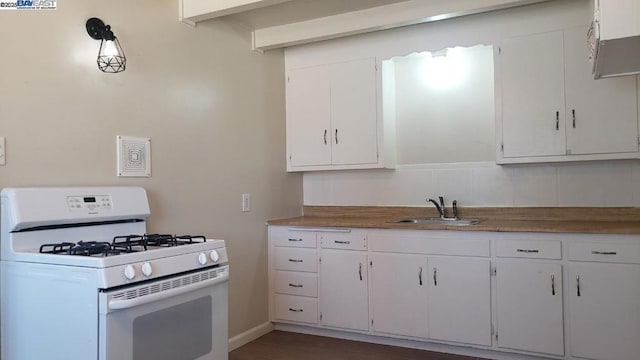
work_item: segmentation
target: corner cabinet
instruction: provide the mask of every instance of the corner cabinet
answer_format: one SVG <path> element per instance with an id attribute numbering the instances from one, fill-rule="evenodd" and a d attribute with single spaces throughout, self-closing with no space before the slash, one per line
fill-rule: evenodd
<path id="1" fill-rule="evenodd" d="M 638 119 L 636 77 L 623 77 L 599 80 L 593 80 L 586 44 L 587 27 L 580 27 L 565 30 L 504 39 L 496 51 L 496 126 L 497 160 L 500 164 L 586 160 L 638 158 Z"/>
<path id="2" fill-rule="evenodd" d="M 367 58 L 350 61 L 287 70 L 286 82 L 287 152 L 287 171 L 379 168 L 385 166 L 382 150 L 383 132 L 382 119 L 378 115 L 378 93 L 379 75 L 375 58 Z"/>

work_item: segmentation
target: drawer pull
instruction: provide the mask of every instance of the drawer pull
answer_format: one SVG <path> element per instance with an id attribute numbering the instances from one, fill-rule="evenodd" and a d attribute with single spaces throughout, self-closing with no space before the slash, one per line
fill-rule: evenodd
<path id="1" fill-rule="evenodd" d="M 433 276 L 434 286 L 437 286 L 437 268 L 434 267 L 433 272 Z"/>
<path id="2" fill-rule="evenodd" d="M 551 283 L 552 295 L 555 296 L 555 277 L 552 273 L 551 278 Z"/>
<path id="3" fill-rule="evenodd" d="M 300 242 L 304 240 L 301 238 L 298 239 L 294 238 L 289 238 L 288 241 L 293 242 Z"/>
<path id="4" fill-rule="evenodd" d="M 350 244 L 350 241 L 345 241 L 335 240 L 334 243 L 339 244 L 348 244 L 346 245 Z"/>
<path id="5" fill-rule="evenodd" d="M 535 249 L 517 249 L 517 252 L 528 253 L 539 253 L 539 250 Z"/>
<path id="6" fill-rule="evenodd" d="M 303 312 L 303 309 L 297 309 L 289 308 L 288 310 L 292 312 Z"/>
<path id="7" fill-rule="evenodd" d="M 359 278 L 361 282 L 363 280 L 362 271 L 362 263 L 359 263 L 359 268 L 358 273 L 359 271 Z"/>
<path id="8" fill-rule="evenodd" d="M 302 259 L 290 259 L 292 258 L 288 259 L 289 262 L 300 263 L 304 262 L 303 261 Z"/>
<path id="9" fill-rule="evenodd" d="M 613 251 L 592 251 L 592 254 L 597 255 L 617 255 L 617 252 Z"/>
<path id="10" fill-rule="evenodd" d="M 301 284 L 295 284 L 289 283 L 288 285 L 291 287 L 297 288 L 301 288 L 304 286 Z"/>
<path id="11" fill-rule="evenodd" d="M 419 285 L 421 286 L 423 285 L 422 276 L 423 268 L 421 267 L 419 267 Z"/>

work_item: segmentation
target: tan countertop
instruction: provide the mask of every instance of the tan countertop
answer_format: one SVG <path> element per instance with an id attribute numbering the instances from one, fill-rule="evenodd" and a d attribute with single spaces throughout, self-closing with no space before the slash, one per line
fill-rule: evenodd
<path id="1" fill-rule="evenodd" d="M 437 213 L 429 208 L 411 207 L 348 207 L 304 206 L 304 216 L 291 218 L 271 220 L 267 224 L 274 225 L 317 227 L 339 227 L 362 228 L 436 230 L 523 232 L 587 233 L 616 234 L 640 234 L 640 209 L 634 208 L 460 208 L 460 218 L 473 218 L 481 220 L 478 224 L 465 226 L 397 223 L 391 222 L 402 218 L 425 217 L 437 217 Z"/>

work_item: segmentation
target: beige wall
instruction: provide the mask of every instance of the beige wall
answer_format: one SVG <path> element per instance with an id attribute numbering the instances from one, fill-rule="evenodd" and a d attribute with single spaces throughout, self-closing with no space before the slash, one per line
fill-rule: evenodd
<path id="1" fill-rule="evenodd" d="M 0 167 L 0 187 L 54 185 L 140 185 L 147 189 L 151 205 L 150 231 L 157 232 L 201 234 L 226 239 L 232 268 L 230 286 L 230 336 L 236 335 L 268 320 L 267 291 L 267 250 L 265 220 L 269 218 L 299 215 L 302 202 L 301 175 L 285 173 L 284 64 L 282 50 L 258 54 L 250 50 L 250 32 L 224 20 L 201 23 L 195 30 L 178 22 L 177 0 L 113 1 L 63 0 L 55 11 L 0 11 L 0 135 L 7 138 L 7 165 Z M 99 17 L 112 26 L 124 49 L 128 62 L 127 70 L 119 74 L 101 74 L 95 63 L 99 42 L 91 39 L 84 29 L 88 17 Z M 116 135 L 150 137 L 152 142 L 152 178 L 116 178 Z M 241 213 L 241 195 L 244 191 L 251 193 L 252 211 Z"/>

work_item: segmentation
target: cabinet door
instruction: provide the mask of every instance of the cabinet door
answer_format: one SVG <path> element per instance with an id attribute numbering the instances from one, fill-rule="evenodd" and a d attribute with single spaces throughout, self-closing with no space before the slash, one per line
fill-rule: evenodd
<path id="1" fill-rule="evenodd" d="M 498 347 L 558 355 L 564 355 L 563 325 L 562 280 L 562 270 L 560 264 L 523 261 L 498 261 L 497 266 L 497 313 Z"/>
<path id="2" fill-rule="evenodd" d="M 567 154 L 591 154 L 633 152 L 638 152 L 638 126 L 636 88 L 636 77 L 630 76 L 594 80 L 591 70 L 591 64 L 588 58 L 588 50 L 585 44 L 586 28 L 580 27 L 564 31 L 565 61 L 565 71 L 567 135 Z"/>
<path id="3" fill-rule="evenodd" d="M 374 253 L 370 255 L 371 281 L 371 302 L 372 330 L 377 332 L 421 338 L 427 338 L 427 260 L 426 256 L 398 254 Z"/>
<path id="4" fill-rule="evenodd" d="M 320 292 L 319 296 L 320 308 L 320 319 L 322 325 L 341 328 L 368 331 L 368 304 L 367 281 L 367 253 L 358 251 L 338 250 L 321 250 L 320 261 Z"/>
<path id="5" fill-rule="evenodd" d="M 334 64 L 330 64 L 331 92 L 332 156 L 332 164 L 337 165 L 362 164 L 377 164 L 377 124 L 376 117 L 377 113 L 376 100 L 376 73 L 375 58 L 366 59 Z"/>
<path id="6" fill-rule="evenodd" d="M 572 263 L 569 267 L 568 307 L 569 315 L 570 345 L 571 355 L 575 357 L 606 360 L 619 360 L 640 359 L 640 266 L 636 265 L 608 264 L 588 264 Z"/>
<path id="7" fill-rule="evenodd" d="M 489 346 L 491 345 L 491 312 L 490 283 L 490 262 L 486 259 L 468 259 L 429 257 L 429 276 L 426 280 L 429 285 L 429 300 L 427 304 L 429 321 L 429 337 L 433 339 Z"/>
<path id="8" fill-rule="evenodd" d="M 330 86 L 328 65 L 291 70 L 287 75 L 286 104 L 288 154 L 290 166 L 330 165 L 331 161 L 330 94 Z"/>
<path id="9" fill-rule="evenodd" d="M 564 98 L 564 84 L 563 37 L 562 32 L 552 32 L 508 39 L 501 45 L 499 54 L 502 107 L 502 136 L 504 148 L 504 157 L 519 157 L 565 155 Z"/>

